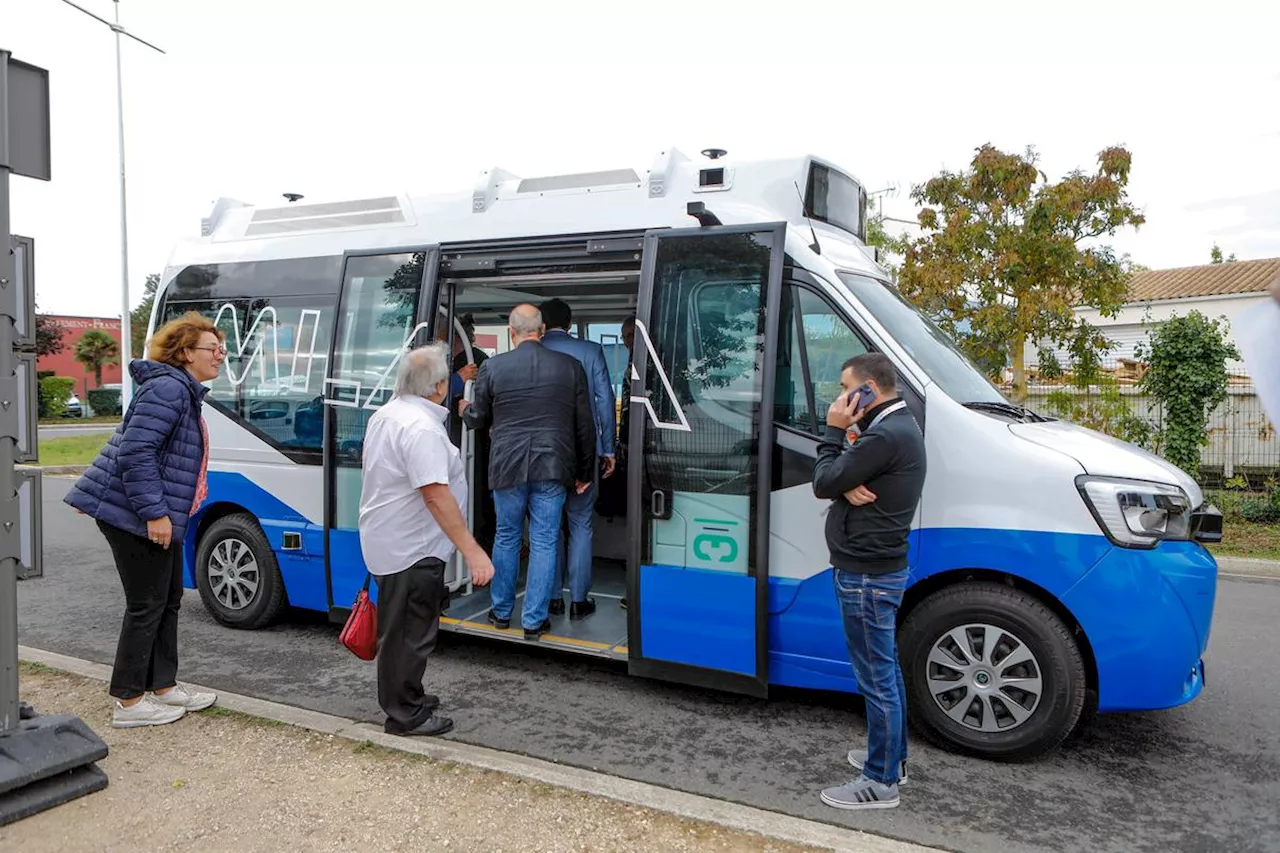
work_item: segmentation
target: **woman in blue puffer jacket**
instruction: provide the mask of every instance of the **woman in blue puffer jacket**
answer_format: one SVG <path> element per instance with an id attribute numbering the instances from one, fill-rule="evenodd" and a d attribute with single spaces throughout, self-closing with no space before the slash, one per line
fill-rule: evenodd
<path id="1" fill-rule="evenodd" d="M 177 621 L 182 595 L 182 543 L 187 523 L 205 497 L 208 450 L 207 429 L 201 413 L 206 388 L 201 384 L 216 378 L 226 354 L 222 333 L 207 319 L 193 312 L 168 323 L 153 334 L 147 360 L 133 360 L 128 367 L 137 389 L 119 428 L 64 500 L 76 510 L 94 518 L 112 550 L 127 602 L 109 692 L 116 699 L 112 725 L 119 728 L 172 723 L 189 711 L 204 710 L 216 701 L 214 694 L 192 691 L 177 682 Z"/>

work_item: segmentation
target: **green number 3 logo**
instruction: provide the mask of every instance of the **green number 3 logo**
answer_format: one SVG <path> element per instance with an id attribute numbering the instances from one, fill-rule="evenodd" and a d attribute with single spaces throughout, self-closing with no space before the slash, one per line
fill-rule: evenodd
<path id="1" fill-rule="evenodd" d="M 735 540 L 728 536 L 712 534 L 701 534 L 694 539 L 693 546 L 693 553 L 700 559 L 707 561 L 715 559 L 708 551 L 715 550 L 722 552 L 717 561 L 724 563 L 732 562 L 738 556 L 738 546 Z"/>

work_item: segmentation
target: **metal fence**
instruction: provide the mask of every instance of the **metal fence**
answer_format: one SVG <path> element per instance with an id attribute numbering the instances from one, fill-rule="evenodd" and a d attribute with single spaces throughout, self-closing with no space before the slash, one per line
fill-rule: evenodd
<path id="1" fill-rule="evenodd" d="M 1201 451 L 1201 481 L 1207 487 L 1218 488 L 1230 481 L 1257 489 L 1273 478 L 1280 479 L 1280 439 L 1264 411 L 1252 381 L 1246 373 L 1231 373 L 1225 401 L 1211 413 L 1208 424 L 1208 442 Z M 1150 439 L 1143 444 L 1155 452 L 1160 452 L 1159 433 L 1164 421 L 1163 405 L 1145 393 L 1139 387 L 1143 366 L 1131 361 L 1103 362 L 1100 382 L 1083 388 L 1077 386 L 1070 375 L 1048 379 L 1039 376 L 1034 368 L 1029 372 L 1027 406 L 1040 413 L 1079 420 L 1080 409 L 1087 410 L 1089 425 L 1115 434 L 1123 431 L 1113 418 L 1097 418 L 1098 411 L 1115 413 L 1117 401 L 1130 413 L 1141 419 L 1151 430 Z M 1064 413 L 1062 403 L 1069 398 L 1077 408 L 1073 414 Z"/>

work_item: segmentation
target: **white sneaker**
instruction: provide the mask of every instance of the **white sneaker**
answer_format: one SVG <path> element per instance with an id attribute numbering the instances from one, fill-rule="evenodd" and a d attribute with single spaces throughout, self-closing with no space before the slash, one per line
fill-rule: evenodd
<path id="1" fill-rule="evenodd" d="M 114 728 L 125 728 L 168 724 L 176 721 L 185 715 L 185 708 L 159 704 L 149 696 L 145 696 L 131 706 L 126 707 L 117 700 L 113 711 L 112 724 Z"/>
<path id="2" fill-rule="evenodd" d="M 206 709 L 216 702 L 216 694 L 211 692 L 196 692 L 179 683 L 163 695 L 155 693 L 150 694 L 154 701 L 163 705 L 183 708 L 187 711 L 196 712 Z"/>

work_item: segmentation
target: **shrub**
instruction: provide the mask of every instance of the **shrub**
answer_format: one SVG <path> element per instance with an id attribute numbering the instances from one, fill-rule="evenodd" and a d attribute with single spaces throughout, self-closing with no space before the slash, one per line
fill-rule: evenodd
<path id="1" fill-rule="evenodd" d="M 99 388 L 87 391 L 87 400 L 95 416 L 109 416 L 122 414 L 121 407 L 121 391 L 117 389 L 107 389 Z"/>
<path id="2" fill-rule="evenodd" d="M 71 378 L 51 375 L 40 378 L 38 390 L 38 417 L 43 418 L 56 418 L 61 416 L 65 413 L 67 403 L 74 390 L 75 380 Z"/>

